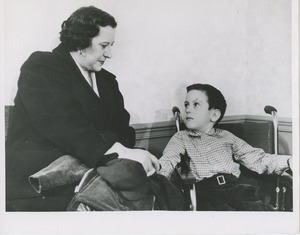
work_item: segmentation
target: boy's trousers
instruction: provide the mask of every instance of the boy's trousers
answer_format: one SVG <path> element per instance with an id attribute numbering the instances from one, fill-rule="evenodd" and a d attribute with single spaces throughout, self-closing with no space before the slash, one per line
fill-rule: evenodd
<path id="1" fill-rule="evenodd" d="M 247 184 L 241 184 L 238 178 L 233 175 L 229 174 L 219 174 L 212 177 L 204 179 L 196 184 L 197 210 L 202 211 L 270 211 L 274 209 L 271 205 L 265 204 L 255 196 L 255 192 L 256 188 L 254 186 Z"/>

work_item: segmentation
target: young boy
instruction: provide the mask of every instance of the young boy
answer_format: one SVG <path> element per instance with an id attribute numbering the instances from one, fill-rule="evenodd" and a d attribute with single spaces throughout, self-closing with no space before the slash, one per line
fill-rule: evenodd
<path id="1" fill-rule="evenodd" d="M 228 131 L 214 128 L 215 125 L 220 122 L 224 115 L 227 105 L 224 97 L 220 91 L 211 85 L 203 84 L 194 84 L 187 87 L 187 92 L 186 99 L 184 103 L 186 115 L 185 122 L 187 129 L 176 133 L 171 139 L 166 147 L 160 160 L 161 169 L 159 173 L 164 175 L 170 179 L 175 167 L 180 161 L 182 155 L 187 155 L 190 159 L 189 167 L 196 178 L 197 210 L 266 210 L 266 206 L 254 197 L 255 187 L 239 183 L 240 169 L 239 163 L 260 174 L 272 174 L 274 173 L 279 175 L 289 168 L 291 163 L 291 156 L 280 155 L 280 156 L 265 153 L 262 149 L 254 148 Z"/>

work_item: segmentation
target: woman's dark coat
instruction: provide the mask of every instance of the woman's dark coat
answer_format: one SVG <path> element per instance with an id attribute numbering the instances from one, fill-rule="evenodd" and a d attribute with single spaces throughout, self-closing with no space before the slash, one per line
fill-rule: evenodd
<path id="1" fill-rule="evenodd" d="M 6 142 L 6 156 L 7 198 L 25 198 L 38 196 L 28 183 L 28 176 L 40 170 L 62 155 L 69 154 L 79 159 L 85 164 L 90 167 L 103 164 L 105 160 L 102 155 L 117 141 L 128 147 L 133 147 L 135 143 L 135 130 L 129 126 L 130 116 L 124 107 L 123 98 L 120 92 L 114 75 L 104 69 L 96 73 L 96 77 L 100 99 L 94 92 L 83 76 L 69 53 L 62 44 L 50 52 L 34 52 L 23 65 L 18 83 L 18 90 L 15 100 L 15 104 Z"/>

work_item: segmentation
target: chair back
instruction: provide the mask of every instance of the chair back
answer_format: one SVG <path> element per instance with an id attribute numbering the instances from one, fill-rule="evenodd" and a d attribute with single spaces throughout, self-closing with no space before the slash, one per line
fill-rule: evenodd
<path id="1" fill-rule="evenodd" d="M 15 106 L 7 105 L 5 107 L 4 105 L 5 117 L 5 138 L 6 140 L 9 125 L 10 121 L 10 119 L 12 115 L 14 107 Z"/>

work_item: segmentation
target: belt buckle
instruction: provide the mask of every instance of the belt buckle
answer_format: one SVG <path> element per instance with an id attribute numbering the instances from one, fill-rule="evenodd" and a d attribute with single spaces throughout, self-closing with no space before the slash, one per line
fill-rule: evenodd
<path id="1" fill-rule="evenodd" d="M 223 185 L 226 184 L 225 178 L 224 175 L 219 175 L 221 176 L 217 176 L 216 178 L 219 185 Z"/>

